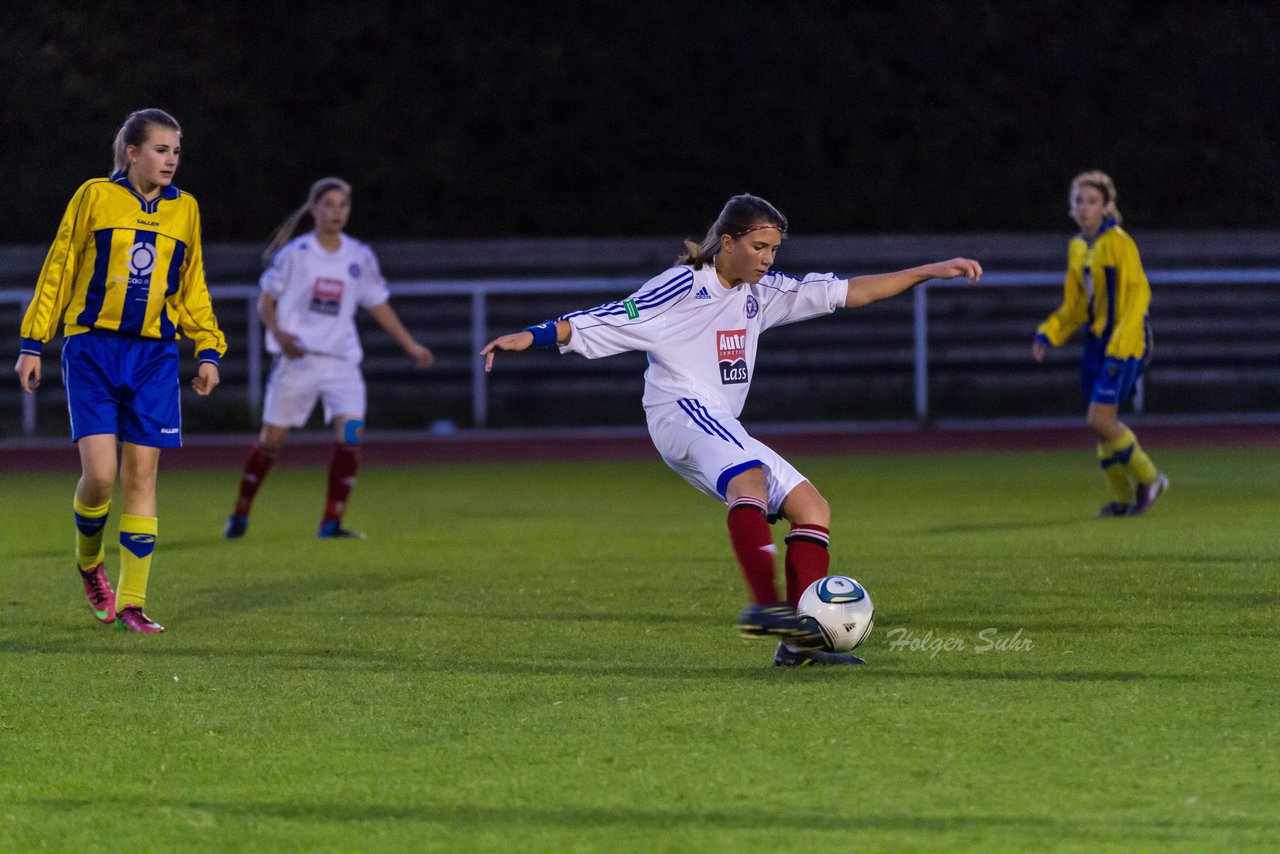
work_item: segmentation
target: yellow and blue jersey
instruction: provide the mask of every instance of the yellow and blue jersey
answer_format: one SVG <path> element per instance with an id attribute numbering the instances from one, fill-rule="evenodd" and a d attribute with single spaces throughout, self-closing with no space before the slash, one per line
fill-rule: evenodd
<path id="1" fill-rule="evenodd" d="M 1037 335 L 1058 347 L 1083 325 L 1105 350 L 1105 357 L 1144 360 L 1149 357 L 1150 339 L 1148 316 L 1151 293 L 1135 242 L 1113 219 L 1107 219 L 1093 242 L 1078 234 L 1069 244 L 1063 303 L 1037 328 Z"/>
<path id="2" fill-rule="evenodd" d="M 198 359 L 217 364 L 227 345 L 214 314 L 204 274 L 199 210 L 195 198 L 170 185 L 151 201 L 141 197 L 122 172 L 107 178 L 92 179 L 81 186 L 71 199 L 40 274 L 35 293 L 21 324 L 22 352 L 40 355 L 43 344 L 55 337 L 60 320 L 66 337 L 92 331 L 131 338 L 174 340 L 180 333 L 194 340 Z"/>

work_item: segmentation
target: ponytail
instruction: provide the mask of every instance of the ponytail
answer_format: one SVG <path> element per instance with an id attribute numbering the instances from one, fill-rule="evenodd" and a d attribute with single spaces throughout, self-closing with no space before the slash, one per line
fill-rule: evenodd
<path id="1" fill-rule="evenodd" d="M 139 146 L 145 143 L 150 134 L 151 126 L 156 125 L 170 128 L 181 135 L 181 128 L 176 119 L 165 111 L 157 108 L 150 108 L 132 112 L 118 131 L 113 142 L 113 174 L 119 172 L 127 172 L 130 165 L 128 150 L 129 146 Z"/>
<path id="2" fill-rule="evenodd" d="M 307 200 L 287 217 L 277 228 L 262 255 L 263 265 L 270 266 L 275 254 L 298 233 L 301 224 L 305 217 L 309 215 L 313 206 L 329 191 L 339 190 L 349 197 L 351 193 L 351 186 L 345 180 L 335 177 L 325 177 L 314 182 L 309 191 Z"/>
<path id="3" fill-rule="evenodd" d="M 735 239 L 760 228 L 777 228 L 785 239 L 789 225 L 786 217 L 771 204 L 762 198 L 748 194 L 741 194 L 730 198 L 702 241 L 698 243 L 688 240 L 684 241 L 685 252 L 676 259 L 676 265 L 688 265 L 698 270 L 712 261 L 720 249 L 721 239 L 726 234 Z"/>

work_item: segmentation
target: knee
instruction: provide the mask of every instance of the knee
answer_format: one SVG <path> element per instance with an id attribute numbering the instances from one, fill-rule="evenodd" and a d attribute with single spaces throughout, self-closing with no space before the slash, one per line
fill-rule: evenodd
<path id="1" fill-rule="evenodd" d="M 831 521 L 831 510 L 829 502 L 815 491 L 796 503 L 797 507 L 789 508 L 788 518 L 793 524 L 802 525 L 816 525 L 829 529 Z"/>
<path id="2" fill-rule="evenodd" d="M 257 438 L 258 451 L 269 457 L 276 457 L 281 453 L 288 432 L 287 428 L 277 428 L 264 425 Z"/>
<path id="3" fill-rule="evenodd" d="M 1122 433 L 1122 429 L 1117 418 L 1111 413 L 1091 408 L 1086 418 L 1087 425 L 1091 431 L 1104 440 L 1110 440 L 1116 438 Z"/>
<path id="4" fill-rule="evenodd" d="M 359 446 L 362 441 L 364 424 L 363 420 L 357 419 L 349 419 L 344 422 L 340 430 L 340 441 L 344 444 L 351 446 Z"/>

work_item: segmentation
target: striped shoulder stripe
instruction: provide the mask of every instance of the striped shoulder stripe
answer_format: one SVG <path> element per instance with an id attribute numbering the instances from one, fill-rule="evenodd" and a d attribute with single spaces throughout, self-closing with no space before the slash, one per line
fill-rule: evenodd
<path id="1" fill-rule="evenodd" d="M 691 271 L 684 271 L 683 273 L 634 298 L 636 308 L 655 308 L 676 299 L 691 290 L 693 275 Z M 594 308 L 570 313 L 563 316 L 559 319 L 567 319 L 584 315 L 599 317 L 611 317 L 628 314 L 624 301 L 610 301 Z"/>

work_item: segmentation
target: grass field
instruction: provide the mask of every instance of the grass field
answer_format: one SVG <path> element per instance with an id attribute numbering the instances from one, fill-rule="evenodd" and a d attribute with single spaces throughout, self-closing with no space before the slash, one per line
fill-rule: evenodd
<path id="1" fill-rule="evenodd" d="M 347 522 L 370 533 L 363 543 L 312 540 L 324 473 L 281 469 L 265 484 L 246 540 L 220 540 L 237 473 L 174 471 L 161 476 L 160 540 L 147 610 L 171 629 L 159 637 L 130 636 L 95 624 L 71 568 L 70 496 L 77 473 L 0 476 L 8 514 L 0 573 L 0 851 L 905 851 L 1251 851 L 1280 849 L 1278 449 L 1156 451 L 1173 489 L 1147 518 L 1093 521 L 1103 489 L 1089 451 L 796 459 L 834 505 L 832 571 L 862 579 L 877 602 L 877 628 L 863 648 L 866 668 L 784 670 L 770 667 L 771 645 L 737 639 L 730 627 L 746 596 L 728 549 L 722 511 L 656 462 L 364 469 Z"/>

